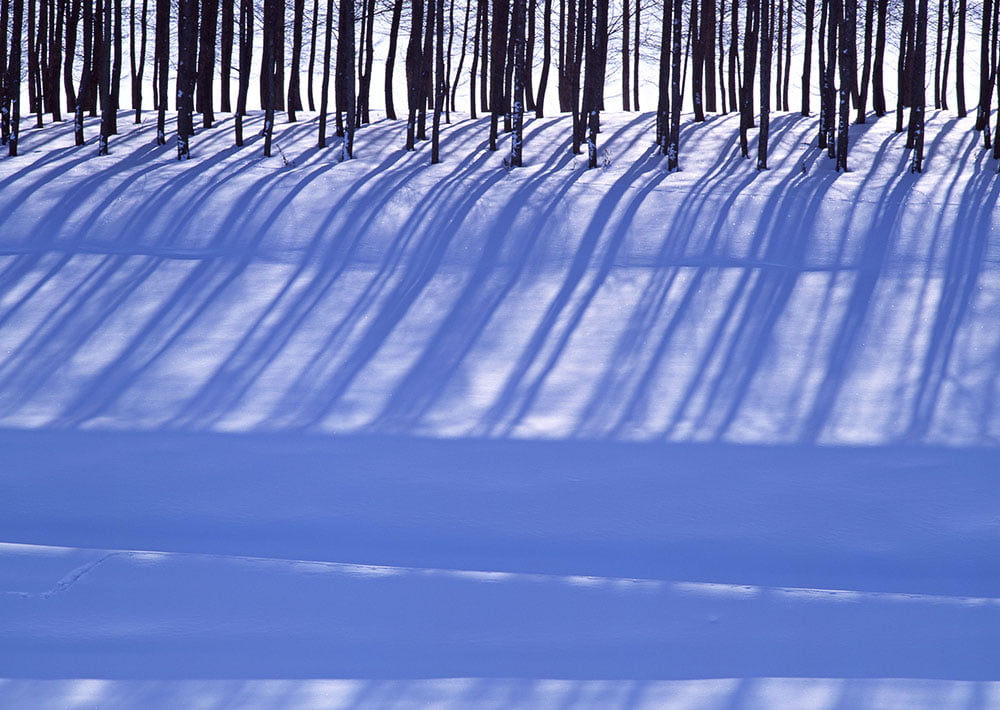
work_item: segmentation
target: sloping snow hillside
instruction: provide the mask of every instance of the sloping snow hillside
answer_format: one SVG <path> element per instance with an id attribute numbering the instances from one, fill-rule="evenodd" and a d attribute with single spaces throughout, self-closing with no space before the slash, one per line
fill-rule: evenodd
<path id="1" fill-rule="evenodd" d="M 788 114 L 773 118 L 771 170 L 759 173 L 737 154 L 737 116 L 684 125 L 680 173 L 669 174 L 651 146 L 652 114 L 608 114 L 600 137 L 604 167 L 592 171 L 568 151 L 568 116 L 527 123 L 524 169 L 508 171 L 486 145 L 486 122 L 457 120 L 443 132 L 443 164 L 430 166 L 428 145 L 405 154 L 403 123 L 381 121 L 358 132 L 355 161 L 315 147 L 315 119 L 281 127 L 276 157 L 263 158 L 258 140 L 231 148 L 231 118 L 196 136 L 190 162 L 155 144 L 153 126 L 126 127 L 107 157 L 74 145 L 69 124 L 23 131 L 21 157 L 0 160 L 0 635 L 0 708 L 814 708 L 1000 708 L 1000 179 L 967 122 L 932 113 L 924 175 L 910 174 L 903 140 L 888 119 L 852 128 L 851 171 L 840 175 L 812 145 L 816 120 Z"/>

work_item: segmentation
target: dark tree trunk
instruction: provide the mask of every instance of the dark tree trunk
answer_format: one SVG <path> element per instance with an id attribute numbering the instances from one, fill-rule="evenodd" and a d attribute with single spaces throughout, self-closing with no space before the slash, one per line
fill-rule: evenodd
<path id="1" fill-rule="evenodd" d="M 198 49 L 196 110 L 202 114 L 202 120 L 204 128 L 211 128 L 214 123 L 214 72 L 216 57 L 216 47 L 219 0 L 201 0 L 200 40 Z"/>
<path id="2" fill-rule="evenodd" d="M 220 110 L 225 113 L 232 113 L 231 87 L 233 58 L 235 7 L 235 0 L 221 0 L 220 46 Z"/>
<path id="3" fill-rule="evenodd" d="M 479 10 L 478 14 L 481 20 L 480 55 L 480 105 L 483 112 L 490 111 L 489 94 L 489 78 L 490 34 L 489 0 L 479 0 Z"/>
<path id="4" fill-rule="evenodd" d="M 980 56 L 980 72 L 979 79 L 980 85 L 978 106 L 976 122 L 976 130 L 983 131 L 984 137 L 988 137 L 989 111 L 992 95 L 992 68 L 990 59 L 992 18 L 993 14 L 993 0 L 983 0 L 982 7 L 982 22 Z"/>
<path id="5" fill-rule="evenodd" d="M 74 64 L 76 57 L 77 38 L 79 29 L 82 6 L 81 0 L 71 0 L 66 7 L 67 12 L 65 24 L 65 56 L 63 66 L 63 82 L 66 99 L 67 111 L 75 112 L 76 104 L 76 92 L 74 84 Z M 1 22 L 0 27 L 0 34 L 6 35 L 6 22 Z M 6 57 L 6 45 L 1 53 Z M 5 66 L 3 62 L 0 66 Z"/>
<path id="6" fill-rule="evenodd" d="M 436 40 L 435 45 L 435 67 L 434 78 L 436 89 L 435 93 L 431 145 L 431 163 L 436 164 L 440 162 L 440 130 L 442 114 L 446 97 L 446 68 L 444 58 L 444 5 L 443 0 L 431 0 L 435 5 Z"/>
<path id="7" fill-rule="evenodd" d="M 82 33 L 83 51 L 81 76 L 74 109 L 74 122 L 75 144 L 79 146 L 85 145 L 84 126 L 84 116 L 86 99 L 90 92 L 90 86 L 93 81 L 93 27 L 94 21 L 93 0 L 82 0 Z"/>
<path id="8" fill-rule="evenodd" d="M 729 74 L 729 101 L 733 111 L 741 111 L 741 96 L 738 61 L 739 55 L 739 0 L 732 0 L 730 18 L 730 37 L 728 70 Z"/>
<path id="9" fill-rule="evenodd" d="M 117 111 L 120 107 L 120 89 L 123 66 L 123 61 L 122 0 L 114 0 L 113 29 L 112 55 L 110 96 L 113 109 L 110 117 L 110 129 L 112 135 L 117 135 Z"/>
<path id="10" fill-rule="evenodd" d="M 948 0 L 948 15 L 947 36 L 945 45 L 941 83 L 941 100 L 942 108 L 948 110 L 948 79 L 950 71 L 951 54 L 953 45 L 955 17 L 955 9 L 954 0 Z"/>
<path id="11" fill-rule="evenodd" d="M 667 147 L 668 172 L 676 172 L 680 170 L 679 155 L 679 140 L 681 105 L 683 97 L 682 84 L 683 79 L 682 56 L 682 4 L 680 0 L 673 0 L 672 15 L 672 39 L 671 62 L 671 96 L 670 107 L 671 115 Z"/>
<path id="12" fill-rule="evenodd" d="M 240 0 L 239 51 L 239 72 L 237 102 L 234 122 L 235 128 L 235 142 L 237 146 L 242 146 L 244 141 L 243 130 L 243 120 L 247 112 L 247 106 L 252 60 L 254 13 L 253 0 Z"/>
<path id="13" fill-rule="evenodd" d="M 692 100 L 695 122 L 701 122 L 705 120 L 703 88 L 705 56 L 703 42 L 703 33 L 700 28 L 699 8 L 701 0 L 691 0 L 690 4 L 689 25 L 689 34 L 691 45 L 691 66 Z"/>
<path id="14" fill-rule="evenodd" d="M 631 111 L 631 99 L 630 92 L 631 88 L 630 65 L 630 11 L 629 0 L 622 0 L 622 45 L 621 49 L 622 61 L 622 95 L 623 111 Z"/>
<path id="15" fill-rule="evenodd" d="M 130 9 L 132 17 L 130 37 L 130 58 L 132 107 L 135 113 L 135 123 L 141 123 L 142 99 L 142 83 L 145 66 L 147 33 L 148 0 L 142 0 L 140 22 L 140 41 L 137 55 L 135 36 L 135 0 L 132 0 Z"/>
<path id="16" fill-rule="evenodd" d="M 20 128 L 20 105 L 22 62 L 22 28 L 24 12 L 24 0 L 13 0 L 12 5 L 11 36 L 7 73 L 8 81 L 8 94 L 10 98 L 10 131 L 7 141 L 8 155 L 13 157 L 18 155 Z"/>
<path id="17" fill-rule="evenodd" d="M 405 61 L 407 78 L 408 116 L 407 123 L 406 150 L 415 150 L 417 114 L 422 108 L 421 71 L 423 62 L 422 55 L 423 9 L 424 0 L 411 0 L 411 28 L 406 57 Z"/>
<path id="18" fill-rule="evenodd" d="M 101 107 L 100 136 L 98 154 L 105 155 L 109 153 L 109 138 L 114 132 L 113 117 L 115 113 L 115 107 L 112 100 L 112 89 L 111 48 L 107 46 L 111 41 L 113 30 L 113 9 L 110 2 L 105 2 L 102 9 L 102 16 L 101 20 L 103 28 L 102 35 L 105 41 L 105 49 L 102 53 L 102 59 L 98 69 L 98 79 Z"/>
<path id="19" fill-rule="evenodd" d="M 525 0 L 514 0 L 511 36 L 514 47 L 514 86 L 513 109 L 513 125 L 509 163 L 510 167 L 519 167 L 523 165 L 523 121 L 525 108 L 524 103 L 524 96 L 526 80 L 525 73 L 526 53 L 524 33 L 525 15 Z"/>
<path id="20" fill-rule="evenodd" d="M 8 37 L 11 7 L 10 0 L 0 0 L 0 144 L 7 145 L 10 134 L 10 85 L 9 64 L 10 58 L 8 42 Z M 72 55 L 68 52 L 67 57 L 68 71 L 71 82 L 72 80 L 72 67 L 71 63 Z"/>
<path id="21" fill-rule="evenodd" d="M 506 63 L 508 44 L 508 30 L 509 0 L 494 0 L 493 6 L 491 51 L 490 97 L 491 117 L 489 135 L 489 150 L 494 151 L 498 149 L 498 134 L 499 122 L 505 106 L 505 94 Z"/>
<path id="22" fill-rule="evenodd" d="M 857 112 L 856 122 L 863 125 L 866 121 L 866 113 L 872 66 L 872 59 L 871 55 L 873 40 L 875 0 L 866 0 L 865 31 L 863 50 L 862 75 L 859 87 L 859 101 Z"/>
<path id="23" fill-rule="evenodd" d="M 544 107 L 551 64 L 551 20 L 552 0 L 544 0 L 543 7 L 543 57 L 537 93 L 535 99 L 535 116 L 541 119 L 544 115 Z"/>
<path id="24" fill-rule="evenodd" d="M 156 0 L 155 10 L 156 18 L 156 23 L 154 43 L 154 85 L 156 89 L 155 99 L 157 114 L 157 145 L 164 145 L 166 141 L 165 130 L 165 118 L 168 105 L 169 83 L 169 76 L 170 0 Z M 84 92 L 82 80 L 80 92 Z M 83 0 L 89 5 L 91 0 Z"/>
<path id="25" fill-rule="evenodd" d="M 640 110 L 639 95 L 639 88 L 640 84 L 639 77 L 640 56 L 641 4 L 641 0 L 635 0 L 634 42 L 633 49 L 633 69 L 632 73 L 633 87 L 633 104 L 635 112 Z"/>
<path id="26" fill-rule="evenodd" d="M 363 124 L 370 124 L 370 89 L 374 56 L 374 34 L 375 0 L 367 0 L 365 33 L 363 59 L 363 71 L 360 75 L 359 88 L 359 114 L 356 119 L 356 123 Z M 359 56 L 359 65 L 363 58 Z"/>
<path id="27" fill-rule="evenodd" d="M 913 158 L 910 171 L 917 173 L 922 172 L 923 166 L 924 139 L 925 129 L 924 120 L 926 97 L 925 92 L 926 54 L 928 15 L 928 0 L 919 0 L 916 19 L 914 67 L 912 73 L 911 106 L 911 126 L 913 149 Z"/>
<path id="28" fill-rule="evenodd" d="M 304 0 L 293 0 L 292 48 L 290 74 L 288 82 L 288 91 L 286 103 L 288 122 L 295 122 L 297 118 L 297 111 L 302 110 L 301 94 L 300 89 L 301 59 L 303 42 L 304 20 L 304 10 L 305 4 Z"/>
<path id="29" fill-rule="evenodd" d="M 314 75 L 317 44 L 319 0 L 314 0 L 313 5 L 312 12 L 310 36 L 310 47 L 307 70 L 307 104 L 310 112 L 314 112 L 316 109 L 314 98 Z"/>
<path id="30" fill-rule="evenodd" d="M 716 23 L 715 0 L 701 0 L 702 5 L 700 18 L 701 42 L 703 57 L 704 90 L 703 99 L 703 104 L 706 112 L 718 112 L 716 92 L 715 57 L 715 29 Z"/>
<path id="31" fill-rule="evenodd" d="M 264 5 L 263 30 L 262 65 L 261 81 L 263 90 L 262 101 L 265 114 L 263 130 L 264 143 L 263 150 L 265 157 L 271 157 L 275 116 L 282 93 L 283 84 L 279 82 L 278 67 L 283 61 L 282 51 L 284 28 L 284 0 L 265 0 Z"/>
<path id="32" fill-rule="evenodd" d="M 840 46 L 848 49 L 839 53 L 839 122 L 837 140 L 836 171 L 845 173 L 848 169 L 848 161 L 850 114 L 850 89 L 854 84 L 853 75 L 857 64 L 848 48 L 855 44 L 856 24 L 856 4 L 851 0 L 834 0 L 840 26 L 839 39 Z"/>
<path id="33" fill-rule="evenodd" d="M 176 100 L 177 104 L 177 119 L 178 159 L 186 159 L 190 157 L 190 137 L 193 133 L 194 96 L 197 74 L 196 62 L 198 35 L 198 0 L 180 0 L 178 22 L 178 55 Z"/>
<path id="34" fill-rule="evenodd" d="M 477 108 L 476 83 L 477 71 L 481 53 L 480 46 L 480 24 L 481 20 L 477 4 L 476 20 L 473 35 L 473 51 L 472 60 L 470 68 L 470 81 L 469 85 L 470 93 L 470 116 L 473 120 L 477 118 Z"/>
<path id="35" fill-rule="evenodd" d="M 330 68 L 333 57 L 332 52 L 333 19 L 334 9 L 334 0 L 327 0 L 326 8 L 323 65 L 321 83 L 321 92 L 319 109 L 318 144 L 319 149 L 327 146 L 326 135 L 329 100 Z M 386 70 L 391 76 L 391 71 Z M 391 98 L 391 91 L 388 96 Z"/>
<path id="36" fill-rule="evenodd" d="M 771 71 L 773 44 L 772 31 L 773 27 L 772 20 L 773 0 L 760 0 L 760 114 L 758 139 L 757 170 L 767 170 L 771 92 Z"/>
<path id="37" fill-rule="evenodd" d="M 965 95 L 965 84 L 964 63 L 965 41 L 966 34 L 965 29 L 966 24 L 967 0 L 959 0 L 958 19 L 957 45 L 956 50 L 956 99 L 958 116 L 961 118 L 967 116 L 967 109 Z"/>
<path id="38" fill-rule="evenodd" d="M 354 136 L 357 122 L 355 113 L 356 107 L 355 82 L 355 10 L 353 2 L 340 2 L 339 7 L 336 76 L 336 85 L 338 111 L 343 110 L 346 114 L 344 122 L 344 135 L 342 159 L 348 160 L 353 158 L 354 144 Z"/>
<path id="39" fill-rule="evenodd" d="M 759 25 L 759 9 L 761 0 L 748 0 L 746 7 L 744 42 L 743 80 L 741 90 L 740 147 L 742 157 L 749 158 L 749 147 L 748 132 L 754 125 L 753 94 L 755 68 L 757 63 L 756 50 L 757 52 Z"/>
<path id="40" fill-rule="evenodd" d="M 875 51 L 873 66 L 873 109 L 877 117 L 884 116 L 887 112 L 887 104 L 884 89 L 884 71 L 887 28 L 888 0 L 877 0 L 877 19 L 876 28 Z"/>
<path id="41" fill-rule="evenodd" d="M 452 110 L 457 110 L 457 94 L 466 57 L 470 16 L 472 13 L 472 0 L 466 0 L 465 16 L 460 51 L 459 61 L 456 69 L 454 73 L 454 80 L 450 87 L 450 101 Z M 469 107 L 474 111 L 474 96 Z M 473 68 L 473 77 L 475 72 Z"/>
<path id="42" fill-rule="evenodd" d="M 402 10 L 403 0 L 394 0 L 389 33 L 389 43 L 386 61 L 385 78 L 384 88 L 386 112 L 388 118 L 395 120 L 397 117 L 394 105 L 392 84 L 393 80 Z"/>
<path id="43" fill-rule="evenodd" d="M 804 117 L 810 115 L 811 83 L 811 64 L 814 40 L 815 0 L 806 0 L 805 11 L 805 34 L 803 54 L 802 94 L 801 98 L 802 104 L 801 113 Z"/>
<path id="44" fill-rule="evenodd" d="M 434 34 L 436 14 L 436 0 L 426 0 L 425 12 L 426 18 L 419 76 L 420 88 L 420 110 L 417 116 L 417 139 L 423 141 L 427 140 L 427 111 L 434 98 L 433 84 L 434 48 Z"/>

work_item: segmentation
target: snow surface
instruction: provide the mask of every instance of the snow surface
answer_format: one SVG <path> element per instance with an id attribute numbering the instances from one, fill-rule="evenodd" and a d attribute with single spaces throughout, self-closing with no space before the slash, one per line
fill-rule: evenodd
<path id="1" fill-rule="evenodd" d="M 231 147 L 231 118 L 196 136 L 186 163 L 123 119 L 110 156 L 74 147 L 68 123 L 22 133 L 23 155 L 0 164 L 0 361 L 0 677 L 0 708 L 356 707 L 957 708 L 1000 708 L 1000 239 L 1000 179 L 965 121 L 930 113 L 926 173 L 914 176 L 891 119 L 852 128 L 851 172 L 841 175 L 812 147 L 815 119 L 780 114 L 772 120 L 772 169 L 760 174 L 736 155 L 736 116 L 684 125 L 681 173 L 669 174 L 651 148 L 652 115 L 607 114 L 600 145 L 608 166 L 589 171 L 567 149 L 569 117 L 528 122 L 523 169 L 508 172 L 485 147 L 485 122 L 460 120 L 445 129 L 442 165 L 428 166 L 429 145 L 405 154 L 402 123 L 381 121 L 357 134 L 357 160 L 340 163 L 338 147 L 314 149 L 315 119 L 280 127 L 278 155 L 263 159 L 257 138 L 241 151 Z"/>

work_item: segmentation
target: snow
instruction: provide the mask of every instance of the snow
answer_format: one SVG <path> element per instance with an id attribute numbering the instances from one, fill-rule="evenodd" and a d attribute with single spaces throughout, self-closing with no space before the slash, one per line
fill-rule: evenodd
<path id="1" fill-rule="evenodd" d="M 107 157 L 74 145 L 69 123 L 23 132 L 22 155 L 0 165 L 0 399 L 0 708 L 311 707 L 989 708 L 1000 704 L 996 638 L 1000 638 L 1000 411 L 1000 244 L 996 237 L 1000 181 L 966 121 L 929 112 L 926 173 L 915 176 L 891 118 L 854 127 L 848 174 L 810 147 L 815 119 L 775 114 L 768 172 L 737 156 L 735 115 L 683 126 L 679 172 L 670 174 L 651 147 L 652 114 L 604 115 L 599 170 L 567 152 L 569 117 L 527 121 L 521 170 L 485 150 L 486 122 L 460 119 L 442 131 L 442 164 L 429 166 L 429 145 L 405 154 L 403 124 L 381 121 L 357 133 L 356 160 L 340 162 L 339 143 L 315 149 L 315 117 L 278 128 L 276 157 L 263 158 L 257 137 L 232 149 L 231 117 L 194 137 L 188 162 L 122 118 Z"/>

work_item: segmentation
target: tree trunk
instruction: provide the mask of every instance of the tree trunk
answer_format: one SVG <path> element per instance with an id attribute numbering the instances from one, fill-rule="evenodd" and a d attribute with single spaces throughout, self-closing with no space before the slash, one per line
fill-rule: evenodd
<path id="1" fill-rule="evenodd" d="M 435 12 L 436 29 L 435 66 L 434 78 L 436 86 L 432 127 L 431 164 L 436 164 L 440 162 L 440 130 L 443 107 L 446 95 L 446 70 L 444 58 L 444 5 L 443 0 L 430 0 L 436 3 Z"/>
<path id="2" fill-rule="evenodd" d="M 803 54 L 802 92 L 801 99 L 802 105 L 801 112 L 802 116 L 810 116 L 811 83 L 811 62 L 814 42 L 815 0 L 806 0 L 805 11 L 805 34 Z"/>
<path id="3" fill-rule="evenodd" d="M 544 114 L 544 107 L 551 64 L 551 18 L 552 0 L 544 0 L 543 9 L 543 57 L 537 93 L 535 99 L 535 112 L 536 118 L 542 118 Z"/>
<path id="4" fill-rule="evenodd" d="M 18 155 L 20 128 L 20 107 L 22 60 L 22 28 L 24 12 L 24 0 L 13 0 L 11 30 L 10 52 L 7 73 L 9 83 L 8 92 L 10 99 L 10 131 L 7 141 L 9 156 L 14 157 Z"/>
<path id="5" fill-rule="evenodd" d="M 252 60 L 254 13 L 253 0 L 240 0 L 239 51 L 239 73 L 237 103 L 234 121 L 235 129 L 235 142 L 237 146 L 243 146 L 243 120 L 247 112 L 247 104 Z"/>
<path id="6" fill-rule="evenodd" d="M 353 159 L 354 137 L 356 127 L 355 62 L 355 10 L 354 3 L 341 1 L 339 6 L 336 72 L 336 85 L 338 112 L 342 109 L 347 113 L 344 122 L 344 137 L 342 153 L 342 160 Z"/>
<path id="7" fill-rule="evenodd" d="M 326 134 L 329 99 L 330 69 L 332 58 L 332 45 L 334 0 L 327 0 L 325 21 L 324 52 L 319 113 L 318 140 L 317 144 L 320 149 L 326 147 Z M 391 72 L 387 67 L 387 73 L 391 76 Z M 403 0 L 397 0 L 398 4 Z M 391 98 L 391 91 L 388 96 Z"/>
<path id="8" fill-rule="evenodd" d="M 196 110 L 202 114 L 202 123 L 205 128 L 211 128 L 214 123 L 214 72 L 216 57 L 216 46 L 219 5 L 219 0 L 201 0 L 200 39 L 198 49 Z"/>
<path id="9" fill-rule="evenodd" d="M 401 19 L 403 0 L 394 0 L 389 33 L 389 43 L 386 61 L 384 88 L 386 113 L 388 118 L 393 120 L 397 118 L 394 105 L 392 87 L 396 57 L 399 31 Z"/>
<path id="10" fill-rule="evenodd" d="M 760 114 L 758 140 L 757 170 L 767 170 L 771 91 L 771 71 L 773 46 L 772 27 L 772 20 L 773 0 L 760 0 Z"/>
<path id="11" fill-rule="evenodd" d="M 231 82 L 233 58 L 235 7 L 235 0 L 221 0 L 220 60 L 221 64 L 220 79 L 220 110 L 225 113 L 232 113 Z"/>
<path id="12" fill-rule="evenodd" d="M 314 0 L 312 11 L 310 38 L 310 47 L 307 71 L 307 103 L 309 111 L 313 112 L 316 110 L 314 98 L 314 76 L 317 42 L 319 4 L 319 0 Z"/>
<path id="13" fill-rule="evenodd" d="M 156 18 L 156 23 L 154 43 L 154 86 L 156 87 L 157 133 L 156 141 L 158 145 L 166 144 L 165 129 L 165 116 L 168 105 L 169 77 L 170 0 L 156 0 L 155 10 Z M 80 92 L 84 93 L 84 83 L 82 80 Z M 85 5 L 89 5 L 92 0 L 84 0 Z M 79 100 L 77 106 L 83 106 Z M 84 45 L 88 44 L 85 38 Z M 88 64 L 85 58 L 84 65 Z M 79 119 L 82 121 L 82 112 Z"/>
<path id="14" fill-rule="evenodd" d="M 304 26 L 304 0 L 293 0 L 292 51 L 290 73 L 287 90 L 286 108 L 288 121 L 294 123 L 297 119 L 297 112 L 302 109 L 300 86 L 301 62 Z"/>
<path id="15" fill-rule="evenodd" d="M 194 93 L 197 75 L 196 63 L 198 32 L 198 0 L 180 0 L 178 22 L 177 110 L 178 159 L 187 159 L 191 156 L 189 140 L 193 132 Z"/>

